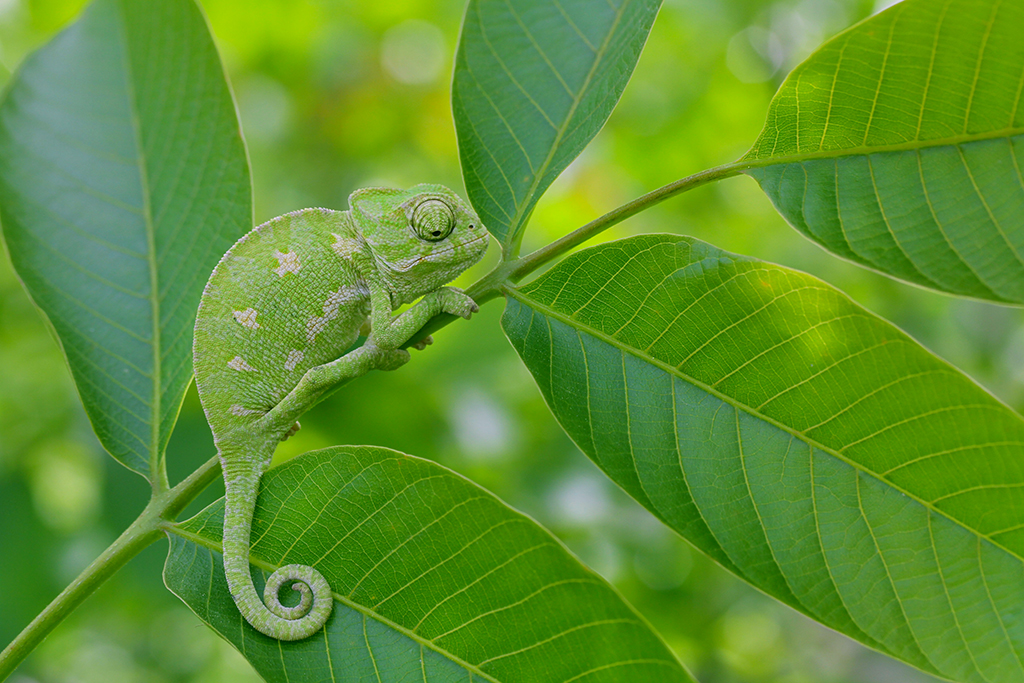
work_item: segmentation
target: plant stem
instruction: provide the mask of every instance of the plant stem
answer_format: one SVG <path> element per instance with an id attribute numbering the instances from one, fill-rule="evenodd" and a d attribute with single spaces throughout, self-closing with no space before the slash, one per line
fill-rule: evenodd
<path id="1" fill-rule="evenodd" d="M 219 479 L 221 475 L 221 467 L 218 455 L 214 456 L 194 471 L 167 493 L 167 501 L 162 510 L 159 521 L 173 521 L 182 510 L 190 503 L 208 486 L 214 481 Z"/>
<path id="2" fill-rule="evenodd" d="M 506 281 L 516 282 L 546 263 L 599 234 L 605 230 L 665 200 L 711 182 L 739 174 L 745 166 L 738 163 L 730 163 L 700 172 L 681 179 L 650 192 L 607 213 L 559 239 L 523 257 L 511 261 L 504 265 L 509 266 L 506 277 Z"/>
<path id="3" fill-rule="evenodd" d="M 504 287 L 517 282 L 543 265 L 626 219 L 672 197 L 703 185 L 738 174 L 751 165 L 746 163 L 733 162 L 688 176 L 650 192 L 607 213 L 574 231 L 526 256 L 501 263 L 467 289 L 466 293 L 479 305 L 500 296 Z M 412 339 L 419 340 L 457 320 L 456 315 L 440 314 L 429 321 Z"/>
<path id="4" fill-rule="evenodd" d="M 174 517 L 220 474 L 219 459 L 214 457 L 173 488 L 153 497 L 138 518 L 98 557 L 55 598 L 0 654 L 0 681 L 6 678 L 48 634 L 105 581 L 132 558 L 162 535 L 161 523 Z"/>
<path id="5" fill-rule="evenodd" d="M 115 572 L 140 551 L 158 538 L 159 532 L 152 524 L 153 516 L 151 506 L 147 506 L 146 510 L 127 528 L 123 534 L 98 557 L 53 600 L 0 654 L 0 681 L 9 675 L 15 668 L 45 637 L 58 624 Z"/>

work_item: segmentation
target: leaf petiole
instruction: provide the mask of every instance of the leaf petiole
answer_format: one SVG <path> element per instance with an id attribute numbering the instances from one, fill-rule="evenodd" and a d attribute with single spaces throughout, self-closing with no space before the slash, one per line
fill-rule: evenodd
<path id="1" fill-rule="evenodd" d="M 680 179 L 650 192 L 603 215 L 557 240 L 525 256 L 508 261 L 503 261 L 467 289 L 466 293 L 480 305 L 501 295 L 503 288 L 516 283 L 542 266 L 589 240 L 611 227 L 665 200 L 706 184 L 738 174 L 750 167 L 751 163 L 738 161 L 705 170 Z M 444 314 L 434 317 L 413 339 L 420 339 L 446 326 L 456 320 L 456 316 Z"/>
<path id="2" fill-rule="evenodd" d="M 508 266 L 505 282 L 517 282 L 541 266 L 562 255 L 611 227 L 665 200 L 706 184 L 738 174 L 749 165 L 738 161 L 699 172 L 678 180 L 652 191 L 605 214 L 557 240 L 525 256 L 501 265 Z"/>
<path id="3" fill-rule="evenodd" d="M 525 256 L 499 263 L 494 269 L 471 286 L 465 291 L 479 304 L 497 297 L 505 285 L 517 282 L 543 265 L 564 254 L 611 227 L 665 200 L 706 184 L 739 174 L 751 165 L 743 162 L 733 162 L 696 173 L 663 186 L 614 209 L 555 241 Z"/>

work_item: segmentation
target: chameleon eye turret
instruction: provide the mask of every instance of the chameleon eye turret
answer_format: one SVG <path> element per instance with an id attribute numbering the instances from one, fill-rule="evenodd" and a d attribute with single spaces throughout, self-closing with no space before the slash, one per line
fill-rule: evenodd
<path id="1" fill-rule="evenodd" d="M 441 241 L 450 235 L 455 225 L 455 220 L 452 210 L 446 203 L 439 199 L 428 199 L 417 206 L 414 212 L 412 220 L 413 226 L 420 238 L 432 242 Z"/>

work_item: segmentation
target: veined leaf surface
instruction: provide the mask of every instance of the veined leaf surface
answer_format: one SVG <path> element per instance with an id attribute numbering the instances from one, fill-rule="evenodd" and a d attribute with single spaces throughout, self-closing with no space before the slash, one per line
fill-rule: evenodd
<path id="1" fill-rule="evenodd" d="M 259 591 L 272 570 L 293 562 L 311 564 L 325 576 L 335 593 L 335 606 L 324 630 L 305 640 L 285 643 L 260 634 L 242 619 L 227 590 L 220 551 L 223 505 L 221 500 L 173 530 L 165 574 L 166 585 L 243 654 L 268 681 L 584 681 L 591 683 L 606 681 L 693 681 L 646 622 L 605 582 L 578 562 L 551 534 L 477 486 L 439 465 L 380 447 L 333 447 L 301 456 L 265 474 L 253 526 L 251 562 L 264 572 L 255 572 Z"/>
<path id="2" fill-rule="evenodd" d="M 575 253 L 531 284 L 508 291 L 503 326 L 565 431 L 608 475 L 667 524 L 745 580 L 822 623 L 922 669 L 957 681 L 1008 682 L 1024 680 L 1024 420 L 964 375 L 827 284 L 799 272 L 725 252 L 695 239 L 647 234 Z"/>
<path id="3" fill-rule="evenodd" d="M 497 238 L 505 254 L 516 255 L 525 225 L 539 197 L 600 130 L 618 101 L 634 69 L 661 2 L 655 0 L 470 0 L 466 10 L 455 66 L 451 97 L 467 194 L 489 231 Z"/>
<path id="4" fill-rule="evenodd" d="M 12 262 L 34 301 L 44 311 L 57 334 L 91 422 L 104 447 L 124 465 L 151 479 L 155 476 L 191 374 L 192 329 L 201 292 L 220 255 L 252 225 L 249 168 L 232 99 L 206 23 L 193 0 L 95 0 L 77 21 L 25 61 L 0 108 L 0 217 Z"/>
<path id="5" fill-rule="evenodd" d="M 771 103 L 764 131 L 743 161 L 755 163 L 748 170 L 790 224 L 841 257 L 926 287 L 993 301 L 1024 303 L 1024 40 L 1024 0 L 906 0 L 833 38 L 790 74 Z"/>

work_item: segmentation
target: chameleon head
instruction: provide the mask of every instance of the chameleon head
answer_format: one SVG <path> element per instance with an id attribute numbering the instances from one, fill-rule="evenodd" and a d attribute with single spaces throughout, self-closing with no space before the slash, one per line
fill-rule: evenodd
<path id="1" fill-rule="evenodd" d="M 349 201 L 355 226 L 374 254 L 379 270 L 391 291 L 392 303 L 396 306 L 413 300 L 448 283 L 482 257 L 488 245 L 488 233 L 471 207 L 452 191 L 442 185 L 421 184 L 405 190 L 375 188 L 359 190 L 350 195 Z"/>

